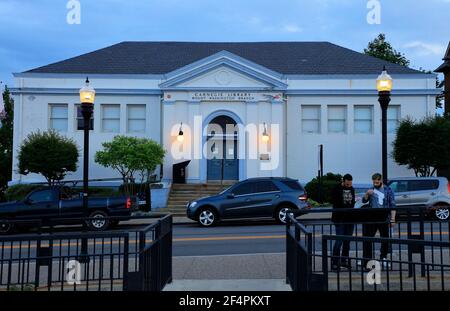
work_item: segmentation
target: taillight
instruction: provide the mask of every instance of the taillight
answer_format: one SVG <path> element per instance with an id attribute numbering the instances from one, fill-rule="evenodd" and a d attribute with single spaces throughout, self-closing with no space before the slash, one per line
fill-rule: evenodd
<path id="1" fill-rule="evenodd" d="M 301 195 L 300 197 L 299 195 L 299 200 L 302 201 L 307 201 L 308 197 L 307 199 L 307 195 Z"/>
<path id="2" fill-rule="evenodd" d="M 450 195 L 450 181 L 448 184 L 448 192 Z"/>
<path id="3" fill-rule="evenodd" d="M 127 198 L 126 203 L 126 209 L 130 209 L 131 207 L 131 199 L 129 198 Z"/>

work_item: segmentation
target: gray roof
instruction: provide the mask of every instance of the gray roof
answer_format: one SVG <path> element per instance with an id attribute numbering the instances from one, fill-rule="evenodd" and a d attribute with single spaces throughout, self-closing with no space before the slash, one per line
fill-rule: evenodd
<path id="1" fill-rule="evenodd" d="M 421 72 L 409 68 L 394 64 L 327 42 L 243 42 L 239 43 L 199 42 L 123 42 L 118 44 L 66 60 L 27 71 L 31 73 L 72 73 L 95 74 L 164 74 L 222 51 L 227 51 L 282 74 L 303 74 L 307 75 L 338 74 L 379 74 L 385 64 L 390 74 L 416 74 Z"/>

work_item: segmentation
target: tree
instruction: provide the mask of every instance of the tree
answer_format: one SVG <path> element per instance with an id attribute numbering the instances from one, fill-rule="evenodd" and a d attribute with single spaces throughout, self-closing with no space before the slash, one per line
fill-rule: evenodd
<path id="1" fill-rule="evenodd" d="M 443 102 L 445 98 L 444 88 L 445 80 L 440 81 L 439 76 L 436 76 L 436 89 L 440 89 L 441 91 L 441 93 L 436 96 L 436 109 L 444 108 L 443 107 Z M 429 70 L 425 70 L 422 68 L 419 69 L 419 70 L 426 74 L 432 74 L 433 72 Z"/>
<path id="2" fill-rule="evenodd" d="M 44 176 L 50 186 L 54 185 L 63 179 L 67 173 L 76 171 L 79 154 L 78 145 L 71 139 L 61 135 L 54 130 L 50 130 L 45 132 L 38 132 L 28 135 L 20 147 L 18 157 L 19 165 L 19 173 L 25 175 L 32 173 L 40 174 Z"/>
<path id="3" fill-rule="evenodd" d="M 163 163 L 165 152 L 161 145 L 152 140 L 148 139 L 124 136 L 117 136 L 110 142 L 106 142 L 102 144 L 103 150 L 96 153 L 95 158 L 95 162 L 105 167 L 117 170 L 121 175 L 125 184 L 130 180 L 135 180 L 137 173 L 140 177 L 141 182 L 148 181 L 151 173 L 155 170 L 157 166 Z"/>
<path id="4" fill-rule="evenodd" d="M 3 110 L 0 113 L 0 181 L 0 201 L 4 200 L 3 199 L 5 189 L 6 190 L 8 181 L 10 181 L 12 176 L 12 162 L 13 140 L 13 112 L 14 102 L 10 95 L 9 89 L 6 87 L 2 95 L 4 104 Z"/>
<path id="5" fill-rule="evenodd" d="M 342 182 L 342 175 L 329 172 L 323 176 L 322 183 L 322 201 L 326 203 L 331 203 L 331 193 L 333 188 L 337 185 Z M 305 189 L 309 198 L 315 201 L 319 201 L 320 197 L 319 179 L 317 177 L 313 179 L 307 184 L 306 183 Z"/>
<path id="6" fill-rule="evenodd" d="M 393 150 L 392 155 L 395 161 L 400 165 L 405 165 L 410 169 L 414 170 L 415 174 L 422 177 L 433 176 L 437 170 L 446 170 L 450 168 L 450 118 L 446 117 L 436 116 L 437 117 L 427 118 L 418 122 L 411 119 L 406 119 L 401 122 L 397 132 L 397 136 L 393 144 Z"/>
<path id="7" fill-rule="evenodd" d="M 372 41 L 368 43 L 368 47 L 364 51 L 365 54 L 370 55 L 377 58 L 385 60 L 389 62 L 401 65 L 406 67 L 410 65 L 410 61 L 406 58 L 404 54 L 396 51 L 388 41 L 386 41 L 386 34 L 379 34 L 377 38 Z"/>

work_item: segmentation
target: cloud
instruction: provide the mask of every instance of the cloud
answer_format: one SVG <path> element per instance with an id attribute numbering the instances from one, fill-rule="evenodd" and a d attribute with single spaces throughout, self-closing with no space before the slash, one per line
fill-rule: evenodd
<path id="1" fill-rule="evenodd" d="M 282 27 L 282 29 L 283 31 L 291 33 L 298 33 L 303 31 L 303 29 L 297 25 L 295 24 L 287 24 Z"/>
<path id="2" fill-rule="evenodd" d="M 439 56 L 444 55 L 446 48 L 447 47 L 443 44 L 428 43 L 420 41 L 412 41 L 414 42 L 405 43 L 404 48 L 414 50 L 417 54 L 425 56 L 428 55 L 437 55 Z"/>

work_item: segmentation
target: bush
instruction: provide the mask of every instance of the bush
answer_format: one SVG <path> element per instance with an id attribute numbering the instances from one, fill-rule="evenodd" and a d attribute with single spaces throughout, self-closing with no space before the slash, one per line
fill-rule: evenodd
<path id="1" fill-rule="evenodd" d="M 18 157 L 18 166 L 20 174 L 25 175 L 32 173 L 40 174 L 45 177 L 49 185 L 54 185 L 58 181 L 63 180 L 67 173 L 76 171 L 79 154 L 78 148 L 74 140 L 61 135 L 53 129 L 45 132 L 38 132 L 29 134 L 20 147 Z"/>
<path id="2" fill-rule="evenodd" d="M 332 189 L 342 181 L 342 176 L 339 174 L 328 173 L 323 177 L 322 184 L 322 202 L 331 202 L 331 195 Z M 307 193 L 309 198 L 315 201 L 320 201 L 319 188 L 319 181 L 317 177 L 308 183 L 305 187 Z"/>

